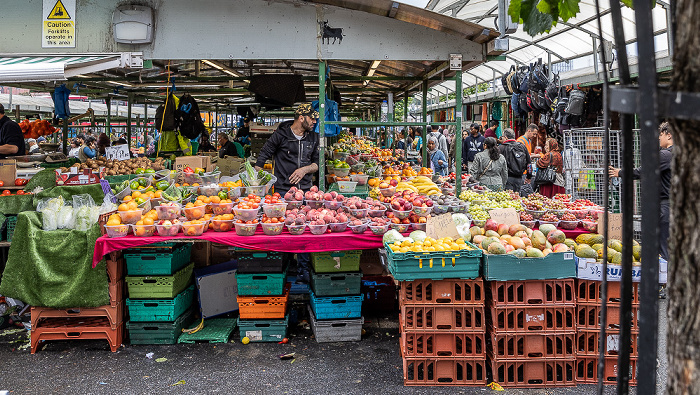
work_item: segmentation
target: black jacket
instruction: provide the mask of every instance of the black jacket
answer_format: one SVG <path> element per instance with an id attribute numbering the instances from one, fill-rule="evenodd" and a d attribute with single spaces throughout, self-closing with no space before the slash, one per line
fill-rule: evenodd
<path id="1" fill-rule="evenodd" d="M 661 200 L 668 200 L 670 195 L 669 193 L 671 182 L 671 163 L 673 155 L 673 146 L 666 148 L 661 148 L 659 152 L 659 169 L 660 185 L 659 196 Z M 641 177 L 640 168 L 635 168 L 633 171 L 633 179 L 640 179 Z M 623 177 L 623 172 L 621 169 L 618 176 Z"/>
<path id="2" fill-rule="evenodd" d="M 515 140 L 506 140 L 505 142 L 498 146 L 499 153 L 505 156 L 508 167 L 508 177 L 522 177 L 523 173 L 527 171 L 527 179 L 531 178 L 531 174 L 529 165 L 531 164 L 531 157 L 525 146 Z M 519 167 L 525 167 L 521 170 Z M 517 159 L 522 157 L 522 160 Z"/>
<path id="3" fill-rule="evenodd" d="M 8 155 L 0 154 L 0 159 L 6 158 L 9 156 L 18 156 L 25 155 L 25 143 L 21 128 L 17 123 L 11 120 L 5 115 L 0 120 L 0 145 L 14 145 L 18 147 L 18 151 L 16 154 Z"/>
<path id="4" fill-rule="evenodd" d="M 277 178 L 275 185 L 275 191 L 283 195 L 294 185 L 306 192 L 312 185 L 312 174 L 310 173 L 303 177 L 301 181 L 297 184 L 291 184 L 289 178 L 293 172 L 299 168 L 315 163 L 319 163 L 319 135 L 313 132 L 306 132 L 301 140 L 297 139 L 291 129 L 292 121 L 287 121 L 280 124 L 278 128 L 267 141 L 261 150 L 255 165 L 262 168 L 266 161 L 270 159 L 274 159 L 274 174 Z"/>
<path id="5" fill-rule="evenodd" d="M 463 163 L 473 162 L 476 154 L 484 150 L 483 144 L 486 138 L 480 133 L 475 137 L 470 134 L 463 141 L 462 151 L 463 159 Z"/>

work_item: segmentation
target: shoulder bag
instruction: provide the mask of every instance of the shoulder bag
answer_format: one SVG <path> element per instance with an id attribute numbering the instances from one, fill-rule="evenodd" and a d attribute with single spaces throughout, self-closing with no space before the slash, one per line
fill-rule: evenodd
<path id="1" fill-rule="evenodd" d="M 542 169 L 538 169 L 535 179 L 535 185 L 542 185 L 553 184 L 556 179 L 556 171 L 554 167 L 550 165 L 546 168 Z M 550 164 L 551 162 L 551 158 L 552 154 L 550 152 Z"/>

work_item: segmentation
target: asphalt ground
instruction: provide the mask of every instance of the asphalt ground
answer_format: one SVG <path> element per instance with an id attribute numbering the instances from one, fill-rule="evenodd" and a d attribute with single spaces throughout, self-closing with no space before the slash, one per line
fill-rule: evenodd
<path id="1" fill-rule="evenodd" d="M 110 352 L 106 341 L 61 341 L 47 342 L 34 356 L 25 348 L 27 336 L 25 331 L 3 335 L 0 330 L 0 392 L 7 390 L 14 394 L 203 394 L 214 393 L 237 394 L 476 394 L 496 392 L 484 387 L 403 387 L 397 314 L 365 317 L 365 334 L 359 342 L 318 344 L 312 337 L 312 332 L 301 323 L 290 328 L 289 344 L 265 343 L 242 344 L 236 331 L 230 343 L 161 345 L 124 345 L 115 353 Z M 666 375 L 666 301 L 662 300 L 659 307 L 660 318 L 658 384 L 657 393 L 663 393 Z M 501 394 L 595 394 L 595 385 L 579 385 L 571 388 L 507 389 Z M 293 352 L 297 354 L 293 360 L 280 360 L 279 355 Z M 615 387 L 608 386 L 605 394 L 615 394 Z M 633 387 L 630 393 L 637 393 Z"/>

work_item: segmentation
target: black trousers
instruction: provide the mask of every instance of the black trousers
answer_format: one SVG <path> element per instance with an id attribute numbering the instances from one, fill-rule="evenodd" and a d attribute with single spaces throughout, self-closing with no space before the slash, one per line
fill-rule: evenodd
<path id="1" fill-rule="evenodd" d="M 663 199 L 660 203 L 659 241 L 659 252 L 662 258 L 663 258 L 667 261 L 669 260 L 668 245 L 670 222 L 670 204 L 668 199 Z"/>

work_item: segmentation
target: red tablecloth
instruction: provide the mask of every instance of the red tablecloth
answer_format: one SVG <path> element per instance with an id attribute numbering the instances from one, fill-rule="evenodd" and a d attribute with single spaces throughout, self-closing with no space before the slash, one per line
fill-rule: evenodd
<path id="1" fill-rule="evenodd" d="M 216 243 L 250 249 L 290 252 L 314 252 L 382 248 L 382 237 L 372 234 L 369 230 L 362 234 L 354 234 L 349 230 L 338 233 L 326 233 L 322 235 L 313 235 L 307 230 L 303 235 L 291 235 L 285 230 L 282 234 L 275 236 L 267 236 L 262 232 L 262 228 L 258 227 L 256 234 L 252 236 L 239 236 L 234 232 L 217 232 L 210 230 L 198 237 L 187 236 L 180 234 L 174 237 L 162 237 L 158 236 L 144 237 L 129 236 L 117 238 L 101 237 L 96 241 L 93 258 L 93 268 L 107 254 L 116 251 L 164 241 L 181 239 L 186 240 L 204 240 Z"/>

